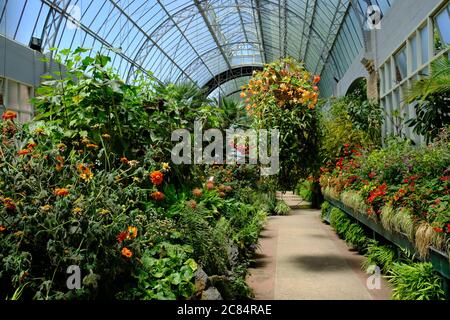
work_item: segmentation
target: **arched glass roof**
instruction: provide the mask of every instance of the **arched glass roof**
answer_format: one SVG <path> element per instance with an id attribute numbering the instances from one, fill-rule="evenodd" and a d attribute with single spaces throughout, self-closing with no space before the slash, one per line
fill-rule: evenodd
<path id="1" fill-rule="evenodd" d="M 259 66 L 285 56 L 290 56 L 303 61 L 310 71 L 323 76 L 322 89 L 327 96 L 327 84 L 340 78 L 363 46 L 363 15 L 370 4 L 378 4 L 383 11 L 389 8 L 393 0 L 167 0 L 0 0 L 0 33 L 27 45 L 32 37 L 41 39 L 43 53 L 54 47 L 61 49 L 79 47 L 92 48 L 91 52 L 103 51 L 111 56 L 114 66 L 125 80 L 134 79 L 137 70 L 150 71 L 159 81 L 191 81 L 202 87 L 217 75 L 225 71 L 244 66 Z M 235 79 L 224 85 L 218 86 L 218 91 L 225 95 L 233 94 L 246 78 Z"/>

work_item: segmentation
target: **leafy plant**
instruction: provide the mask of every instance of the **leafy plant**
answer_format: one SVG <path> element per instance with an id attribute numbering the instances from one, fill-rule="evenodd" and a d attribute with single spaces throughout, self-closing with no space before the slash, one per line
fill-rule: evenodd
<path id="1" fill-rule="evenodd" d="M 283 59 L 264 66 L 264 70 L 255 73 L 249 83 L 244 88 L 241 96 L 246 99 L 247 109 L 253 121 L 253 129 L 278 129 L 280 134 L 279 145 L 279 159 L 280 167 L 277 177 L 277 182 L 282 190 L 293 190 L 299 179 L 307 177 L 317 166 L 316 154 L 318 150 L 319 141 L 317 113 L 315 107 L 318 101 L 318 89 L 317 84 L 320 80 L 319 76 L 312 77 L 305 69 L 303 65 L 293 59 Z"/>
<path id="2" fill-rule="evenodd" d="M 178 298 L 190 298 L 195 292 L 194 277 L 194 273 L 197 269 L 197 265 L 195 261 L 189 257 L 193 250 L 188 246 L 175 245 L 168 243 L 162 243 L 150 249 L 144 251 L 140 260 L 142 264 L 136 271 L 134 275 L 137 279 L 137 286 L 130 289 L 126 294 L 119 294 L 119 297 L 128 299 L 135 298 L 146 300 L 154 299 L 161 300 L 174 300 Z"/>
<path id="3" fill-rule="evenodd" d="M 391 269 L 398 258 L 398 255 L 396 250 L 393 246 L 389 245 L 380 245 L 377 241 L 373 240 L 369 242 L 367 247 L 367 251 L 365 255 L 366 259 L 362 264 L 362 268 L 365 270 L 374 265 L 379 267 L 384 274 L 388 274 Z"/>
<path id="4" fill-rule="evenodd" d="M 412 264 L 394 263 L 391 269 L 390 275 L 388 277 L 389 281 L 393 286 L 393 299 L 398 300 L 441 300 L 445 299 L 445 294 L 442 285 L 442 280 L 435 272 L 431 264 L 432 263 L 416 263 Z"/>
<path id="5" fill-rule="evenodd" d="M 291 210 L 291 209 L 283 200 L 279 200 L 278 202 L 277 200 L 277 206 L 276 204 L 275 210 L 274 210 L 277 215 L 284 215 L 288 214 Z"/>
<path id="6" fill-rule="evenodd" d="M 409 120 L 405 123 L 410 127 L 413 127 L 414 132 L 425 137 L 428 143 L 438 136 L 440 130 L 450 124 L 450 63 L 446 55 L 431 63 L 431 76 L 415 81 L 407 93 L 405 100 L 408 103 L 416 103 L 415 107 L 416 111 L 416 117 Z"/>

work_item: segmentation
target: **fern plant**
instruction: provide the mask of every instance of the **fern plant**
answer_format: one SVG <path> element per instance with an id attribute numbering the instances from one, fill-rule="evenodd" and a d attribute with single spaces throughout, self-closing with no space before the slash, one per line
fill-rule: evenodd
<path id="1" fill-rule="evenodd" d="M 442 286 L 442 279 L 435 272 L 431 263 L 415 263 L 411 264 L 399 263 L 394 263 L 389 276 L 388 277 L 389 281 L 393 286 L 393 299 L 398 300 L 441 300 L 445 299 L 445 293 Z"/>
<path id="2" fill-rule="evenodd" d="M 389 245 L 380 245 L 376 240 L 371 240 L 367 247 L 366 260 L 362 264 L 363 270 L 368 270 L 369 267 L 375 265 L 379 267 L 384 274 L 387 274 L 391 269 L 395 261 L 397 260 L 398 256 L 397 252 L 393 246 Z"/>

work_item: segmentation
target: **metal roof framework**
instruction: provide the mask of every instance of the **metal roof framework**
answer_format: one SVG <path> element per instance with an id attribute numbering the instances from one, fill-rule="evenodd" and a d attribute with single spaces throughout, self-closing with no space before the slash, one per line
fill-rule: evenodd
<path id="1" fill-rule="evenodd" d="M 102 52 L 112 57 L 113 64 L 124 80 L 131 81 L 136 77 L 138 71 L 151 74 L 161 82 L 176 82 L 191 81 L 202 87 L 207 84 L 213 94 L 232 95 L 238 91 L 242 83 L 234 72 L 227 82 L 221 77 L 229 71 L 245 67 L 260 67 L 279 58 L 288 56 L 304 61 L 307 69 L 322 76 L 326 80 L 320 85 L 325 92 L 333 79 L 340 78 L 351 60 L 364 46 L 363 28 L 360 16 L 370 4 L 377 4 L 386 11 L 394 0 L 188 0 L 4 0 L 0 4 L 0 33 L 28 45 L 32 36 L 41 39 L 44 53 L 54 47 L 61 49 L 81 47 L 92 48 L 89 53 Z M 211 86 L 215 79 L 221 79 L 216 84 Z"/>

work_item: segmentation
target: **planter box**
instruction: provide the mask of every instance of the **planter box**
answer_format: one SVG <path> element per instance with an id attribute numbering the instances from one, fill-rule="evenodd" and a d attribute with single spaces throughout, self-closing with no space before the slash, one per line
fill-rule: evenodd
<path id="1" fill-rule="evenodd" d="M 406 249 L 412 253 L 416 253 L 417 251 L 415 245 L 410 241 L 406 235 L 398 232 L 386 230 L 380 223 L 372 219 L 364 213 L 355 210 L 347 206 L 340 201 L 325 195 L 325 199 L 333 206 L 338 208 L 372 230 L 397 246 Z M 440 275 L 448 280 L 450 279 L 450 271 L 449 256 L 445 253 L 434 248 L 430 247 L 429 256 L 430 256 L 429 260 L 432 264 L 434 268 Z"/>

